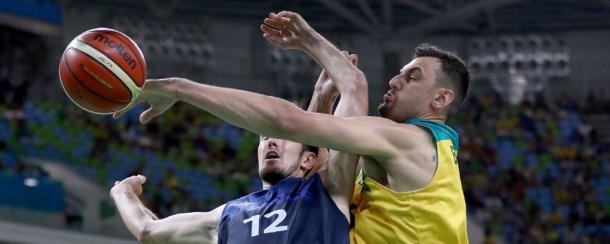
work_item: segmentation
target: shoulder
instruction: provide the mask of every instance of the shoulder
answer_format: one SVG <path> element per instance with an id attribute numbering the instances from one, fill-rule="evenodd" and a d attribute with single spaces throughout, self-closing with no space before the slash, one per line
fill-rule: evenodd
<path id="1" fill-rule="evenodd" d="M 215 229 L 217 228 L 220 221 L 223 213 L 227 204 L 223 204 L 212 210 L 208 212 L 202 213 L 194 213 L 193 218 L 197 218 L 198 220 L 203 222 L 202 223 L 203 227 L 207 229 Z"/>
<path id="2" fill-rule="evenodd" d="M 229 201 L 222 206 L 223 207 L 220 211 L 223 215 L 225 212 L 229 212 L 236 211 L 235 209 L 238 209 L 244 206 L 243 202 L 244 203 L 253 204 L 258 204 L 263 199 L 265 194 L 268 190 L 258 190 L 260 191 L 253 192 L 245 195 L 233 200 Z"/>

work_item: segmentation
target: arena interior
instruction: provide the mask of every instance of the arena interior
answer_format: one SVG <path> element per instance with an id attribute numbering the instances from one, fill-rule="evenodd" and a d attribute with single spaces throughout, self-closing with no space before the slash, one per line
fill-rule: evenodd
<path id="1" fill-rule="evenodd" d="M 0 243 L 136 243 L 123 224 L 108 193 L 113 182 L 139 173 L 148 177 L 142 201 L 159 217 L 190 211 L 208 211 L 223 203 L 262 188 L 257 170 L 256 151 L 258 136 L 230 125 L 188 104 L 179 104 L 162 116 L 145 125 L 138 123 L 138 116 L 145 107 L 140 106 L 119 119 L 87 113 L 73 104 L 62 90 L 57 73 L 59 59 L 65 47 L 75 36 L 91 28 L 108 27 L 121 31 L 134 39 L 146 58 L 149 78 L 172 76 L 186 77 L 204 83 L 248 90 L 307 103 L 321 68 L 303 52 L 281 50 L 267 44 L 258 28 L 268 13 L 286 10 L 298 12 L 316 29 L 341 49 L 358 54 L 360 67 L 368 79 L 371 115 L 381 100 L 389 79 L 411 59 L 411 50 L 420 43 L 426 42 L 454 50 L 467 61 L 474 75 L 472 90 L 461 111 L 448 123 L 460 133 L 459 167 L 467 206 L 469 243 L 610 243 L 610 1 L 602 0 L 285 0 L 145 0 L 139 1 L 105 0 L 3 0 L 0 6 Z"/>

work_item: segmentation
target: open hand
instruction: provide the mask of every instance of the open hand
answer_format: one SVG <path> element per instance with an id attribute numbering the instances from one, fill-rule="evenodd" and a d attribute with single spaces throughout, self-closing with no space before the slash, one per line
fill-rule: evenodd
<path id="1" fill-rule="evenodd" d="M 139 103 L 145 102 L 149 103 L 151 107 L 142 113 L 139 118 L 140 122 L 144 124 L 163 113 L 178 101 L 176 95 L 177 84 L 181 78 L 166 78 L 164 79 L 147 79 L 142 88 L 139 95 L 133 105 L 125 109 L 113 114 L 113 118 L 119 118 L 123 114 Z"/>
<path id="2" fill-rule="evenodd" d="M 276 47 L 284 49 L 303 49 L 306 44 L 310 41 L 312 41 L 312 37 L 314 36 L 315 32 L 299 14 L 288 11 L 283 11 L 277 14 L 271 12 L 268 18 L 265 18 L 264 22 L 260 27 L 261 30 L 265 39 Z"/>

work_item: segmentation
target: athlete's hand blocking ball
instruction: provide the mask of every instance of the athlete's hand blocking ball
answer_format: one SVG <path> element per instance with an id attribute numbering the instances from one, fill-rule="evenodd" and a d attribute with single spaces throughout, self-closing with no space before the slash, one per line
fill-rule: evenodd
<path id="1" fill-rule="evenodd" d="M 136 100 L 135 104 L 146 102 L 150 104 L 150 108 L 142 113 L 139 118 L 140 122 L 144 124 L 156 117 L 160 115 L 177 102 L 176 90 L 178 81 L 183 78 L 165 78 L 163 79 L 147 79 L 140 91 L 140 94 Z M 123 110 L 113 114 L 114 118 L 117 118 L 129 110 Z"/>
<path id="2" fill-rule="evenodd" d="M 111 196 L 115 194 L 119 194 L 122 192 L 126 192 L 135 194 L 137 196 L 141 195 L 143 191 L 142 185 L 146 182 L 146 177 L 142 175 L 135 175 L 137 176 L 132 176 L 125 179 L 121 181 L 116 181 L 113 186 L 111 190 Z"/>
<path id="3" fill-rule="evenodd" d="M 277 14 L 271 12 L 268 18 L 265 18 L 264 22 L 260 27 L 261 30 L 265 39 L 275 46 L 284 49 L 302 49 L 306 47 L 307 43 L 316 38 L 315 32 L 299 14 L 288 11 L 283 11 Z"/>

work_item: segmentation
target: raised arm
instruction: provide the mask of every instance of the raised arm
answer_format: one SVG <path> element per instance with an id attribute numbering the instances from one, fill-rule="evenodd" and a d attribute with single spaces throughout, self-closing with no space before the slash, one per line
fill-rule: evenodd
<path id="1" fill-rule="evenodd" d="M 318 79 L 315 84 L 314 89 L 309 106 L 308 105 L 307 111 L 328 114 L 332 113 L 333 107 L 339 95 L 339 93 L 334 85 L 328 76 L 326 70 L 323 69 L 320 74 Z"/>
<path id="2" fill-rule="evenodd" d="M 329 162 L 319 172 L 324 182 L 325 188 L 338 207 L 349 220 L 349 205 L 353 191 L 353 188 L 359 156 L 332 150 L 331 149 Z M 343 94 L 335 111 L 334 116 L 340 117 L 361 116 L 366 115 L 368 110 L 367 101 L 367 83 L 363 84 L 357 84 L 353 87 L 363 88 L 361 89 L 353 89 Z M 324 70 L 315 86 L 314 93 L 308 111 L 323 113 L 330 113 L 336 97 L 338 96 L 338 92 L 333 81 L 324 76 Z M 348 58 L 354 65 L 357 65 L 357 57 L 354 53 L 350 55 L 346 52 L 342 50 L 342 54 Z M 355 80 L 352 82 L 366 82 L 363 80 Z"/>
<path id="3" fill-rule="evenodd" d="M 270 43 L 278 47 L 288 49 L 301 49 L 316 60 L 327 71 L 329 76 L 333 81 L 341 94 L 354 90 L 364 88 L 357 85 L 365 85 L 364 89 L 366 89 L 366 82 L 353 82 L 356 80 L 365 80 L 364 74 L 353 64 L 346 58 L 341 53 L 336 47 L 313 29 L 299 14 L 288 11 L 283 11 L 277 14 L 270 13 L 269 18 L 266 18 L 260 27 L 264 34 L 263 35 Z M 366 102 L 368 103 L 368 97 L 365 95 Z"/>
<path id="4" fill-rule="evenodd" d="M 110 193 L 113 199 L 121 217 L 129 230 L 139 242 L 144 243 L 217 243 L 217 228 L 224 205 L 221 206 L 209 212 L 197 212 L 177 214 L 160 220 L 143 205 L 138 196 L 142 194 L 142 185 L 146 180 L 145 176 L 140 175 L 130 177 L 120 182 L 116 182 Z"/>

